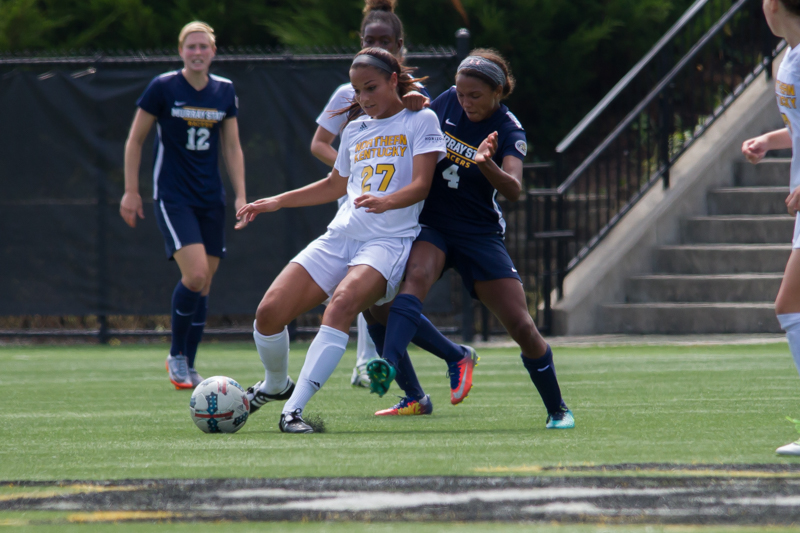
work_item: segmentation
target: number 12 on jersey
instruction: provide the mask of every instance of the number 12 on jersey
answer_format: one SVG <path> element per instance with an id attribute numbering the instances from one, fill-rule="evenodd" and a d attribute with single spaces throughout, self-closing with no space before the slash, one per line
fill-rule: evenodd
<path id="1" fill-rule="evenodd" d="M 393 164 L 379 164 L 375 167 L 367 166 L 363 169 L 361 176 L 362 180 L 362 194 L 371 190 L 371 185 L 367 182 L 376 174 L 383 174 L 383 177 L 377 191 L 384 192 L 387 190 L 395 172 L 395 168 Z"/>
<path id="2" fill-rule="evenodd" d="M 210 136 L 210 131 L 206 128 L 195 128 L 193 127 L 188 129 L 188 140 L 186 146 L 187 150 L 200 151 L 208 150 L 210 146 L 208 139 Z"/>

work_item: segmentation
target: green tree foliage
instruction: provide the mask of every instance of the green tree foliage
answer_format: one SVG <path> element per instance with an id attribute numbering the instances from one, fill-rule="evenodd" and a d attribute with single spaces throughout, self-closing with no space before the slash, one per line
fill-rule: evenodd
<path id="1" fill-rule="evenodd" d="M 471 30 L 473 47 L 494 47 L 510 60 L 519 88 L 507 103 L 525 125 L 536 155 L 548 159 L 555 145 L 646 51 L 693 1 L 690 0 L 476 0 L 399 0 L 398 14 L 404 22 L 409 45 L 454 45 L 454 32 L 464 25 Z M 0 51 L 71 49 L 78 48 L 113 49 L 175 48 L 179 29 L 189 20 L 205 20 L 216 29 L 219 45 L 304 46 L 356 45 L 364 0 L 0 0 Z"/>

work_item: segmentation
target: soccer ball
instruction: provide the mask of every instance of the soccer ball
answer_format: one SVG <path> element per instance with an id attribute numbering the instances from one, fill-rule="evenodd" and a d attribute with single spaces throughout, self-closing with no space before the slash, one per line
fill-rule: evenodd
<path id="1" fill-rule="evenodd" d="M 244 390 L 235 380 L 224 376 L 214 376 L 203 381 L 194 389 L 190 402 L 190 410 L 192 419 L 201 430 L 206 433 L 235 433 L 246 423 L 249 413 L 250 406 Z"/>

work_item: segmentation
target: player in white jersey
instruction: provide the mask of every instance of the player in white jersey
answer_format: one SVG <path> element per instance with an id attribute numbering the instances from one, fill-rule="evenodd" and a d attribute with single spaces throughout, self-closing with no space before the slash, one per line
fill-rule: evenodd
<path id="1" fill-rule="evenodd" d="M 389 52 L 402 64 L 404 35 L 402 21 L 393 13 L 397 0 L 366 0 L 360 31 L 362 49 L 375 46 Z M 311 153 L 321 161 L 332 167 L 337 157 L 337 151 L 332 145 L 347 123 L 347 116 L 336 112 L 350 106 L 355 96 L 353 85 L 349 82 L 337 87 L 325 108 L 320 114 L 316 121 L 318 125 L 310 146 Z M 375 345 L 367 331 L 367 323 L 362 313 L 357 318 L 358 329 L 357 358 L 351 379 L 351 385 L 358 387 L 369 387 L 369 378 L 366 371 L 366 362 L 378 357 Z M 421 110 L 427 96 L 417 91 L 412 91 L 402 97 L 408 110 Z M 341 206 L 346 197 L 342 197 L 339 201 Z"/>
<path id="2" fill-rule="evenodd" d="M 770 28 L 775 35 L 786 39 L 789 47 L 779 68 L 775 86 L 778 106 L 786 127 L 745 141 L 741 150 L 750 163 L 757 164 L 771 150 L 792 148 L 790 191 L 786 203 L 789 213 L 796 216 L 792 250 L 775 304 L 776 313 L 782 328 L 786 333 L 789 345 L 796 367 L 800 373 L 800 112 L 797 107 L 798 103 L 797 94 L 800 88 L 800 0 L 763 0 L 763 10 Z M 800 455 L 800 440 L 775 450 L 782 455 Z"/>
<path id="3" fill-rule="evenodd" d="M 348 198 L 340 207 L 327 232 L 298 254 L 273 282 L 259 305 L 254 326 L 254 337 L 265 371 L 265 379 L 247 390 L 252 413 L 269 401 L 288 399 L 279 422 L 281 432 L 309 433 L 314 431 L 301 417 L 306 404 L 328 379 L 345 353 L 350 325 L 359 313 L 375 303 L 391 301 L 401 282 L 411 245 L 420 230 L 418 217 L 430 187 L 435 166 L 445 155 L 446 147 L 436 114 L 429 110 L 413 112 L 404 108 L 401 96 L 410 90 L 415 80 L 403 75 L 403 69 L 395 57 L 378 47 L 359 51 L 349 71 L 357 103 L 343 111 L 353 118 L 359 107 L 366 115 L 353 119 L 343 131 L 341 146 L 332 172 L 328 177 L 306 187 L 247 204 L 237 214 L 245 225 L 259 213 L 275 211 L 281 208 L 317 205 L 334 201 L 346 193 Z M 325 310 L 319 332 L 310 346 L 296 387 L 288 375 L 288 334 L 286 325 L 301 314 L 314 308 L 330 297 L 330 302 Z"/>

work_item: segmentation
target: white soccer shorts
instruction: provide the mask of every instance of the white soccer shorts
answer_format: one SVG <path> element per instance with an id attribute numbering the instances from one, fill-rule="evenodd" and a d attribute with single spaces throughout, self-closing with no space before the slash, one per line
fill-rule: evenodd
<path id="1" fill-rule="evenodd" d="M 403 278 L 406 264 L 414 237 L 391 237 L 362 241 L 355 240 L 340 233 L 329 230 L 314 241 L 290 261 L 304 267 L 318 286 L 330 297 L 346 275 L 349 267 L 359 265 L 367 265 L 378 271 L 387 281 L 386 295 L 376 303 L 380 305 L 389 302 L 396 296 Z"/>
<path id="2" fill-rule="evenodd" d="M 794 228 L 794 233 L 792 243 L 792 249 L 800 249 L 800 212 L 796 213 L 796 218 Z"/>

